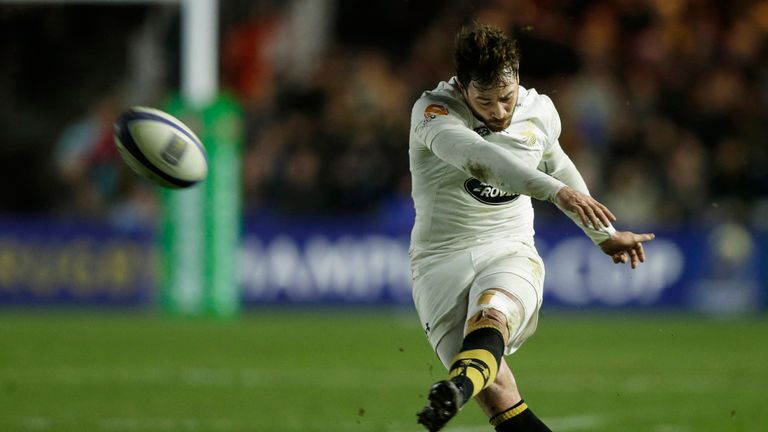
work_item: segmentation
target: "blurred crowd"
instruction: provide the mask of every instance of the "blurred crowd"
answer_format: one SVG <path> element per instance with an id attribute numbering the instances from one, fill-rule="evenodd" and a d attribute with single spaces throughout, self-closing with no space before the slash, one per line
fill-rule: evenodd
<path id="1" fill-rule="evenodd" d="M 221 87 L 237 97 L 244 108 L 246 125 L 243 147 L 243 175 L 244 207 L 248 213 L 268 209 L 294 214 L 351 213 L 409 218 L 411 209 L 407 148 L 410 108 L 420 93 L 451 77 L 453 36 L 460 27 L 475 21 L 496 24 L 518 37 L 521 54 L 521 84 L 552 96 L 564 125 L 560 142 L 587 180 L 592 192 L 619 217 L 624 226 L 669 227 L 736 221 L 764 230 L 768 229 L 768 70 L 768 0 L 713 2 L 686 0 L 542 1 L 528 0 L 474 2 L 446 1 L 418 27 L 403 29 L 405 36 L 391 42 L 365 43 L 341 36 L 338 24 L 317 31 L 318 38 L 297 37 L 295 12 L 278 2 L 260 2 L 246 17 L 223 28 L 221 42 Z M 141 186 L 121 187 L 118 176 L 100 171 L 104 161 L 118 156 L 99 141 L 107 138 L 87 122 L 62 134 L 57 155 L 59 172 L 75 199 L 67 199 L 68 209 L 97 208 L 100 194 L 106 201 L 129 195 L 128 206 L 139 217 L 152 213 L 151 196 Z M 89 119 L 108 125 L 115 106 L 101 100 Z M 347 3 L 342 1 L 326 11 L 331 21 Z M 109 192 L 89 183 L 99 176 L 98 184 L 109 186 Z"/>

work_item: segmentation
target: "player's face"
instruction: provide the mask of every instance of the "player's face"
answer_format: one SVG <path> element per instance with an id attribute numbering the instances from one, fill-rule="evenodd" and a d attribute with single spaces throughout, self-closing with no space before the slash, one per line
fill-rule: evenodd
<path id="1" fill-rule="evenodd" d="M 510 125 L 515 106 L 517 102 L 519 83 L 517 76 L 513 76 L 500 83 L 489 86 L 484 86 L 474 81 L 463 87 L 464 96 L 470 108 L 476 117 L 485 123 L 488 128 L 495 133 L 505 129 Z"/>

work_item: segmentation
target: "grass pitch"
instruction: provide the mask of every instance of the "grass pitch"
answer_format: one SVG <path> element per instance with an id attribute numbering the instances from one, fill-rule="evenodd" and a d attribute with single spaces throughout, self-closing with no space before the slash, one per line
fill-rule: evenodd
<path id="1" fill-rule="evenodd" d="M 422 406 L 428 386 L 446 374 L 428 346 L 411 310 L 325 310 L 317 312 L 255 309 L 232 321 L 170 319 L 146 314 L 78 312 L 21 312 L 0 310 L 0 431 L 172 432 L 177 431 L 227 432 L 232 431 L 349 431 L 416 432 L 415 413 Z M 676 432 L 768 430 L 768 410 L 764 409 L 768 374 L 768 319 L 759 318 L 723 321 L 687 316 L 544 313 L 537 332 L 518 353 L 508 359 L 529 406 L 557 432 L 577 431 Z M 478 408 L 472 403 L 445 430 L 459 432 L 492 431 Z"/>

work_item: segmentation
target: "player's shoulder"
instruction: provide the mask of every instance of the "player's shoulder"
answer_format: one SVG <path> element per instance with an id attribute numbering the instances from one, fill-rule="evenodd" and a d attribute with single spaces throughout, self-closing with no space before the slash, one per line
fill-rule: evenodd
<path id="1" fill-rule="evenodd" d="M 517 109 L 523 111 L 529 118 L 539 118 L 546 122 L 555 120 L 559 121 L 559 115 L 552 99 L 548 96 L 539 92 L 534 88 L 527 89 L 521 86 L 519 91 L 520 93 Z"/>
<path id="2" fill-rule="evenodd" d="M 545 117 L 557 113 L 554 103 L 549 96 L 538 92 L 535 88 L 530 88 L 530 89 L 520 86 L 519 91 L 519 97 L 520 101 L 518 102 L 519 108 L 529 111 L 533 114 Z"/>
<path id="3" fill-rule="evenodd" d="M 559 137 L 561 130 L 560 118 L 553 102 L 549 96 L 539 93 L 534 88 L 528 89 L 521 86 L 519 90 L 518 105 L 515 115 L 521 120 L 531 121 L 540 125 L 551 143 Z"/>
<path id="4" fill-rule="evenodd" d="M 444 81 L 439 83 L 433 90 L 425 91 L 414 104 L 413 109 L 413 114 L 418 116 L 437 115 L 454 115 L 462 118 L 472 114 L 467 106 L 456 85 L 455 78 L 449 81 Z"/>

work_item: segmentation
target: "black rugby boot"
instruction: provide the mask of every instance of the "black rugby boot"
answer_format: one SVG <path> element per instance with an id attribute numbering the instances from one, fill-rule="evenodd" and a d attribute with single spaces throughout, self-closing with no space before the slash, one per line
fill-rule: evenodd
<path id="1" fill-rule="evenodd" d="M 455 383 L 449 380 L 443 380 L 433 385 L 430 389 L 427 405 L 417 414 L 418 419 L 418 423 L 423 425 L 428 431 L 433 432 L 439 431 L 449 420 L 455 416 L 461 407 L 463 400 L 462 392 Z"/>

